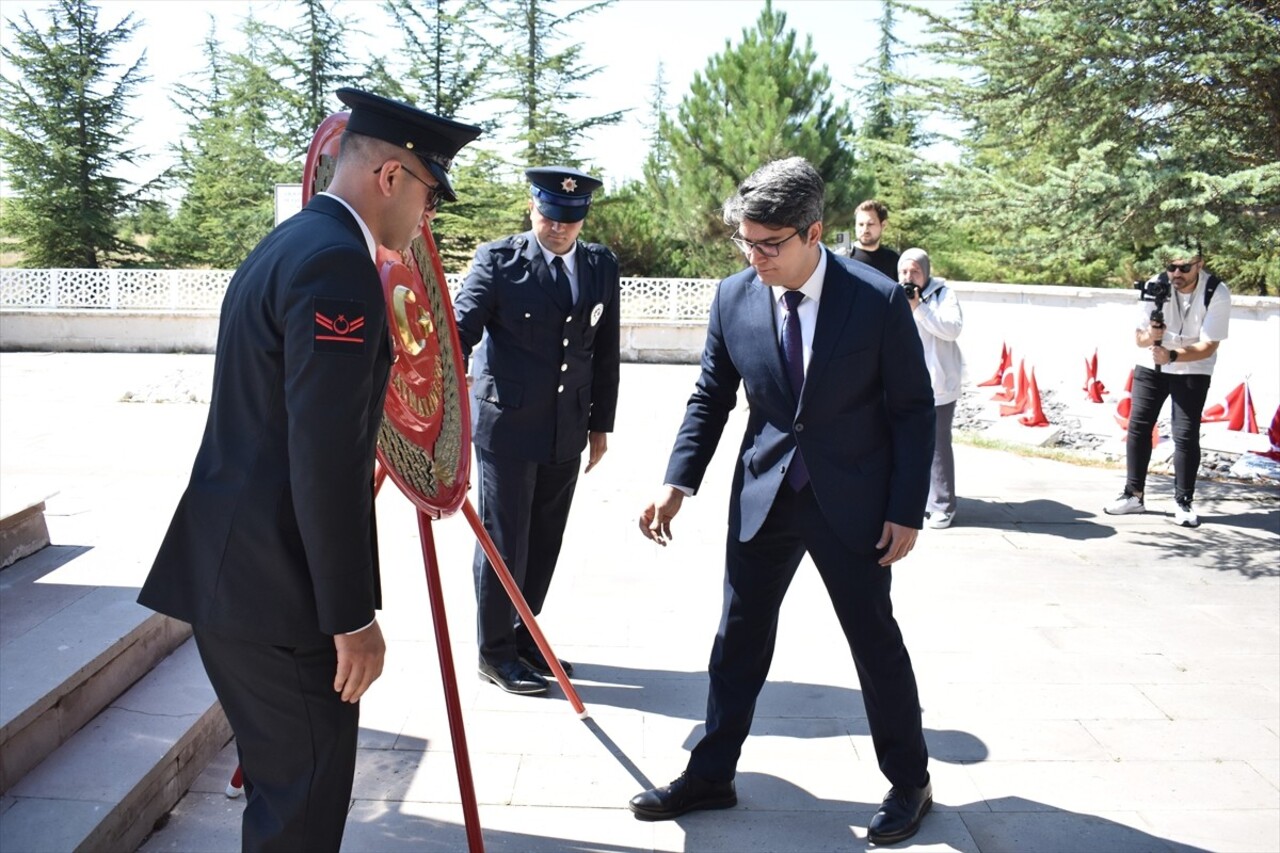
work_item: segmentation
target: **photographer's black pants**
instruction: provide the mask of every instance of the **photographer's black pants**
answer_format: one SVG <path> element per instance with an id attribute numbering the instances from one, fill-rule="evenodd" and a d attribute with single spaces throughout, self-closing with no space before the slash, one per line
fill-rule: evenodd
<path id="1" fill-rule="evenodd" d="M 1182 504 L 1192 501 L 1200 457 L 1200 425 L 1211 377 L 1203 374 L 1171 374 L 1140 366 L 1135 368 L 1131 392 L 1131 408 L 1127 437 L 1127 490 L 1134 494 L 1144 494 L 1146 474 L 1152 452 L 1151 433 L 1166 399 L 1172 399 L 1172 418 L 1171 429 L 1174 442 L 1175 500 Z"/>

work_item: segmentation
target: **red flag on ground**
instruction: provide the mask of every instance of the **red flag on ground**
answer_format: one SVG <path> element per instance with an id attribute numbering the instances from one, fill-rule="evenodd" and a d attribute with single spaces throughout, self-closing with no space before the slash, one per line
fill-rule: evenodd
<path id="1" fill-rule="evenodd" d="M 1033 368 L 1030 375 L 1029 388 L 1027 404 L 1028 411 L 1019 418 L 1019 423 L 1025 426 L 1033 427 L 1048 426 L 1049 422 L 1043 411 L 1041 398 Z"/>
<path id="2" fill-rule="evenodd" d="M 1227 429 L 1235 431 L 1243 431 L 1254 434 L 1259 433 L 1251 392 L 1246 381 L 1244 385 L 1244 392 L 1237 408 L 1231 412 Z"/>
<path id="3" fill-rule="evenodd" d="M 1243 401 L 1245 383 L 1241 383 L 1231 390 L 1221 402 L 1205 408 L 1202 413 L 1202 423 L 1230 422 L 1232 418 L 1232 413 Z"/>
<path id="4" fill-rule="evenodd" d="M 1275 461 L 1280 462 L 1280 406 L 1278 406 L 1273 418 L 1267 434 L 1270 442 L 1270 449 L 1267 451 L 1251 451 L 1249 452 L 1267 457 Z"/>
<path id="5" fill-rule="evenodd" d="M 1008 403 L 1000 405 L 1000 415 L 1005 416 L 1020 414 L 1026 411 L 1028 404 L 1028 383 L 1025 368 L 1025 360 L 1020 360 L 1012 403 Z"/>
<path id="6" fill-rule="evenodd" d="M 1115 419 L 1123 431 L 1128 432 L 1129 417 L 1131 413 L 1132 401 L 1130 394 L 1125 392 L 1117 402 L 1116 411 L 1114 415 Z M 1153 424 L 1151 442 L 1153 449 L 1159 444 L 1159 427 L 1158 422 Z"/>
<path id="7" fill-rule="evenodd" d="M 1088 393 L 1089 400 L 1095 403 L 1102 403 L 1105 390 L 1105 386 L 1095 378 L 1090 380 L 1086 389 Z"/>
<path id="8" fill-rule="evenodd" d="M 1085 383 L 1082 390 L 1090 393 L 1091 383 L 1097 380 L 1098 372 L 1098 357 L 1096 347 L 1092 359 L 1086 357 L 1085 362 L 1085 366 L 1086 374 Z"/>
<path id="9" fill-rule="evenodd" d="M 1009 370 L 1004 373 L 1001 384 L 1001 390 L 992 395 L 992 400 L 1008 402 L 1014 398 L 1015 394 L 1015 375 L 1013 371 Z"/>
<path id="10" fill-rule="evenodd" d="M 1012 358 L 1011 351 L 1003 341 L 999 365 L 992 377 L 982 382 L 978 383 L 978 387 L 994 386 L 1001 385 L 1005 376 L 1006 372 L 1012 365 Z"/>

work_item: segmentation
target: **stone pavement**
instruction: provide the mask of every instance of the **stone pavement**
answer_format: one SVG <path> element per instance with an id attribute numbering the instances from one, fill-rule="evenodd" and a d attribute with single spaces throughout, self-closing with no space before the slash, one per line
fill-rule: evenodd
<path id="1" fill-rule="evenodd" d="M 1275 488 L 1203 482 L 1196 503 L 1205 523 L 1196 531 L 1171 526 L 1172 484 L 1164 477 L 1150 480 L 1147 515 L 1107 518 L 1099 507 L 1118 492 L 1124 474 L 960 445 L 957 449 L 960 508 L 953 529 L 923 532 L 915 553 L 896 568 L 895 605 L 919 678 L 937 806 L 919 835 L 898 849 L 981 851 L 1280 851 L 1280 496 Z M 666 550 L 645 541 L 635 529 L 638 510 L 657 488 L 696 368 L 624 364 L 618 427 L 601 467 L 581 478 L 558 575 L 540 623 L 560 656 L 573 661 L 590 720 L 579 721 L 556 687 L 547 698 L 512 697 L 476 679 L 470 563 L 474 537 L 461 515 L 433 524 L 486 848 L 492 851 L 815 851 L 864 849 L 867 822 L 888 785 L 876 767 L 854 670 L 820 581 L 809 563 L 802 565 L 784 606 L 777 653 L 739 769 L 739 807 L 655 824 L 634 821 L 625 803 L 640 788 L 674 779 L 700 731 L 706 692 L 705 664 L 719 617 L 727 490 L 743 412 L 735 412 L 702 493 L 686 503 Z M 145 572 L 189 469 L 205 415 L 200 403 L 118 403 L 127 392 L 152 401 L 207 393 L 211 356 L 0 354 L 0 449 L 4 487 L 45 490 L 54 544 L 92 546 L 85 582 L 136 586 Z M 344 851 L 462 851 L 466 844 L 414 512 L 390 484 L 378 500 L 386 609 L 379 616 L 389 643 L 388 670 L 363 701 L 359 762 Z M 241 801 L 222 795 L 235 761 L 229 746 L 141 849 L 145 851 L 237 851 Z"/>

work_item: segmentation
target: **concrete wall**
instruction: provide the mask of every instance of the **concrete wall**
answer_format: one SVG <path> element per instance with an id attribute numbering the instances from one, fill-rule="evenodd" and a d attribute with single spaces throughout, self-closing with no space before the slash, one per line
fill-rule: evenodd
<path id="1" fill-rule="evenodd" d="M 965 313 L 965 329 L 960 341 L 967 360 L 970 379 L 979 381 L 994 372 L 1003 342 L 1036 373 L 1039 385 L 1072 393 L 1084 384 L 1084 360 L 1098 351 L 1099 377 L 1111 392 L 1121 390 L 1131 367 L 1144 354 L 1133 345 L 1132 330 L 1138 317 L 1150 304 L 1140 305 L 1135 291 L 1125 290 L 955 282 Z M 217 315 L 212 312 L 187 312 L 6 309 L 0 312 L 0 350 L 168 352 L 212 352 L 216 341 Z M 1234 295 L 1229 339 L 1220 348 L 1211 401 L 1248 378 L 1260 419 L 1268 422 L 1280 400 L 1280 299 Z M 705 324 L 668 321 L 628 321 L 624 318 L 622 346 L 624 360 L 655 363 L 696 363 L 704 340 Z"/>

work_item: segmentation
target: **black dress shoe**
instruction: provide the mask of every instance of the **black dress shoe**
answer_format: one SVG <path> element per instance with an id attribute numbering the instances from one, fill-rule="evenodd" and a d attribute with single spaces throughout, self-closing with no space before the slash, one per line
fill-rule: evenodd
<path id="1" fill-rule="evenodd" d="M 546 680 L 517 661 L 512 661 L 495 664 L 489 664 L 482 661 L 479 665 L 479 675 L 481 679 L 489 681 L 508 693 L 523 695 L 541 694 L 547 692 L 548 686 Z"/>
<path id="2" fill-rule="evenodd" d="M 547 678 L 553 678 L 554 674 L 540 649 L 534 646 L 529 648 L 521 649 L 519 653 L 519 661 L 531 670 Z M 573 664 L 562 660 L 560 662 L 567 676 L 572 676 L 574 672 Z"/>
<path id="3" fill-rule="evenodd" d="M 638 819 L 651 821 L 671 819 L 695 810 L 731 808 L 737 804 L 734 781 L 716 782 L 703 779 L 686 771 L 669 785 L 644 791 L 631 799 L 629 806 Z"/>
<path id="4" fill-rule="evenodd" d="M 927 779 L 922 787 L 893 786 L 883 801 L 880 809 L 873 817 L 869 826 L 868 840 L 878 845 L 893 844 L 907 839 L 916 834 L 924 817 L 932 806 L 932 783 Z"/>

